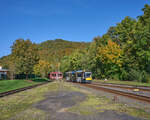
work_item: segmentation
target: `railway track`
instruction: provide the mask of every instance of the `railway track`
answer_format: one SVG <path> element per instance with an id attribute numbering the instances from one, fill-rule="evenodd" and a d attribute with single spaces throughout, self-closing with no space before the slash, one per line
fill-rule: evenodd
<path id="1" fill-rule="evenodd" d="M 150 103 L 150 97 L 142 95 L 139 95 L 127 92 L 117 90 L 109 88 L 106 88 L 99 85 L 89 84 L 81 84 L 79 85 L 91 88 L 98 90 L 101 90 L 107 92 L 112 93 L 123 96 L 131 98 L 142 101 Z"/>
<path id="2" fill-rule="evenodd" d="M 50 82 L 45 82 L 43 83 L 38 84 L 30 86 L 29 86 L 22 88 L 17 89 L 8 91 L 6 92 L 0 93 L 0 98 L 6 96 L 10 95 L 23 91 L 37 87 L 48 83 Z"/>
<path id="3" fill-rule="evenodd" d="M 145 91 L 150 92 L 150 87 L 145 87 L 139 86 L 141 87 L 137 86 L 133 86 L 125 85 L 116 84 L 112 84 L 98 83 L 94 82 L 93 84 L 95 85 L 106 86 L 107 87 L 118 88 L 130 90 L 139 89 L 141 91 Z"/>

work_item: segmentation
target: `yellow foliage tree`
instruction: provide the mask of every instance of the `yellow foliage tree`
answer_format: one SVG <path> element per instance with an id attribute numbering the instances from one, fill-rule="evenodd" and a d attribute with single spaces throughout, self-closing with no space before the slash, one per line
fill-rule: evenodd
<path id="1" fill-rule="evenodd" d="M 123 52 L 119 45 L 111 40 L 108 40 L 108 41 L 107 45 L 99 47 L 98 50 L 97 58 L 98 57 L 99 57 L 103 63 L 109 64 L 113 63 L 111 64 L 116 64 L 121 67 L 122 65 L 122 60 L 121 62 L 120 58 Z"/>
<path id="2" fill-rule="evenodd" d="M 34 66 L 34 73 L 37 75 L 39 75 L 44 78 L 45 77 L 46 77 L 51 70 L 51 64 L 50 63 L 43 60 L 39 60 L 39 63 Z"/>

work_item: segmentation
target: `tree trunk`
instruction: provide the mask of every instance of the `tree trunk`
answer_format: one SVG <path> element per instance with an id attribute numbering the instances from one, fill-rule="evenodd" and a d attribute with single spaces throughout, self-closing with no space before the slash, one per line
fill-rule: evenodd
<path id="1" fill-rule="evenodd" d="M 14 78 L 14 74 L 12 70 L 10 73 L 10 79 L 13 80 Z"/>
<path id="2" fill-rule="evenodd" d="M 26 73 L 26 80 L 28 80 L 28 73 Z"/>

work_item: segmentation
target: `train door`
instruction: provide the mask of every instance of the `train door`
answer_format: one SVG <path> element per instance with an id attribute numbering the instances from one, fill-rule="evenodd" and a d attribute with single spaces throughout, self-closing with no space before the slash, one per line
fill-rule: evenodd
<path id="1" fill-rule="evenodd" d="M 70 73 L 68 71 L 66 74 L 66 81 L 70 81 Z"/>
<path id="2" fill-rule="evenodd" d="M 71 82 L 76 82 L 76 76 L 75 72 L 71 72 Z"/>
<path id="3" fill-rule="evenodd" d="M 80 82 L 80 84 L 83 80 L 83 76 L 84 76 L 83 72 L 77 72 L 76 75 L 76 82 Z"/>

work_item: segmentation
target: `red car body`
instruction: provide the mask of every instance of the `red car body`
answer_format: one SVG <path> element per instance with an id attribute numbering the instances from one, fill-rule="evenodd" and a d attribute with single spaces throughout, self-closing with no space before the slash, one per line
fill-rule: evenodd
<path id="1" fill-rule="evenodd" d="M 52 72 L 49 74 L 49 78 L 52 80 L 62 79 L 63 78 L 63 74 L 60 72 Z"/>

